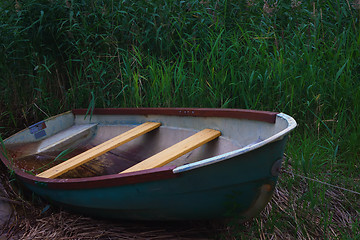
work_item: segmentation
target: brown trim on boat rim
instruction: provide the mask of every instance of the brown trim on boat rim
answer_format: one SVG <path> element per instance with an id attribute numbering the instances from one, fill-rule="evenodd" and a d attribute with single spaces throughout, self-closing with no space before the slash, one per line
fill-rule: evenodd
<path id="1" fill-rule="evenodd" d="M 168 179 L 177 177 L 180 174 L 174 174 L 172 170 L 176 167 L 174 166 L 168 166 L 162 167 L 146 170 L 134 172 L 93 177 L 84 178 L 62 179 L 57 179 L 41 178 L 24 172 L 16 167 L 12 167 L 12 165 L 8 159 L 0 151 L 0 157 L 2 161 L 8 168 L 13 170 L 18 179 L 25 183 L 42 187 L 46 189 L 61 189 L 65 190 L 88 189 L 100 188 L 118 186 L 135 184 L 160 180 Z"/>
<path id="2" fill-rule="evenodd" d="M 89 189 L 109 187 L 128 185 L 161 180 L 172 178 L 180 175 L 178 174 L 174 174 L 172 170 L 176 167 L 161 167 L 152 169 L 135 172 L 128 173 L 107 175 L 95 177 L 82 178 L 66 179 L 55 179 L 41 178 L 16 171 L 16 173 L 21 180 L 30 184 L 35 185 L 42 186 L 48 189 L 62 189 L 66 190 L 85 189 Z"/>
<path id="3" fill-rule="evenodd" d="M 37 185 L 41 186 L 42 185 L 49 189 L 89 189 L 119 186 L 135 184 L 154 181 L 167 179 L 176 177 L 177 174 L 174 174 L 173 171 L 174 167 L 165 167 L 161 168 L 158 168 L 147 170 L 129 173 L 108 175 L 103 176 L 83 178 L 71 179 L 46 179 L 42 178 L 25 176 L 17 173 L 21 180 L 28 183 Z"/>
<path id="4" fill-rule="evenodd" d="M 241 109 L 230 109 L 208 108 L 98 108 L 93 110 L 92 114 L 109 115 L 159 115 L 182 116 L 205 117 L 221 117 L 243 119 L 254 120 L 266 122 L 271 123 L 275 123 L 277 113 L 275 112 L 262 111 Z M 89 109 L 72 109 L 73 114 L 78 115 L 85 115 Z"/>

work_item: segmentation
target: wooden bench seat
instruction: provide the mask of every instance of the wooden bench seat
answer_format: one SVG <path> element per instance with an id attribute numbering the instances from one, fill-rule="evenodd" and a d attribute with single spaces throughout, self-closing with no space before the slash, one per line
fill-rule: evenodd
<path id="1" fill-rule="evenodd" d="M 127 169 L 119 173 L 125 173 L 143 170 L 149 169 L 162 166 L 197 148 L 206 143 L 220 136 L 221 132 L 216 130 L 210 129 L 205 129 L 201 131 L 172 146 L 150 157 Z"/>
<path id="2" fill-rule="evenodd" d="M 147 122 L 143 124 L 138 126 L 107 141 L 84 152 L 74 157 L 51 168 L 37 175 L 38 177 L 51 178 L 55 178 L 93 159 L 134 139 L 154 129 L 158 128 L 162 124 L 154 122 Z"/>

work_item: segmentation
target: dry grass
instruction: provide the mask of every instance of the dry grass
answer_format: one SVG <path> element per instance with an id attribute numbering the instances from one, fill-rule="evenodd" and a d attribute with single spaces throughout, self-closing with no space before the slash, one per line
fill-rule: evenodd
<path id="1" fill-rule="evenodd" d="M 314 184 L 304 178 L 294 174 L 291 166 L 287 166 L 283 171 L 273 197 L 264 211 L 257 217 L 245 223 L 239 223 L 235 221 L 229 223 L 209 222 L 177 222 L 173 223 L 159 222 L 140 222 L 110 221 L 98 219 L 94 219 L 53 208 L 43 212 L 44 204 L 32 204 L 28 201 L 22 200 L 16 189 L 8 187 L 5 190 L 5 194 L 16 210 L 12 220 L 5 225 L 0 232 L 7 239 L 146 239 L 317 239 L 325 237 L 329 239 L 342 239 L 344 235 L 353 239 L 357 237 L 353 226 L 359 215 L 358 209 L 352 207 L 360 199 L 356 194 L 347 192 L 343 190 L 316 183 L 319 186 L 310 186 L 319 191 L 313 194 L 318 201 L 308 199 L 309 184 Z M 3 177 L 4 184 L 10 185 L 7 179 Z M 322 190 L 324 195 L 322 201 L 321 198 Z"/>
<path id="2" fill-rule="evenodd" d="M 265 209 L 258 217 L 246 223 L 239 228 L 235 227 L 228 231 L 226 239 L 326 239 L 358 239 L 360 236 L 355 228 L 358 223 L 360 214 L 358 204 L 360 197 L 359 193 L 345 191 L 341 188 L 331 187 L 323 183 L 308 180 L 304 177 L 294 173 L 292 167 L 290 166 L 283 169 L 272 199 Z M 309 199 L 309 184 L 318 184 L 317 186 L 311 185 L 312 191 L 317 190 L 314 194 L 314 200 Z"/>
<path id="3" fill-rule="evenodd" d="M 68 213 L 63 211 L 58 211 L 46 216 L 35 219 L 24 219 L 20 221 L 18 227 L 20 230 L 17 234 L 22 239 L 209 239 L 206 236 L 208 231 L 204 226 L 192 225 L 189 223 L 174 225 L 176 224 L 133 222 L 109 222 L 105 220 L 98 220 Z"/>
<path id="4" fill-rule="evenodd" d="M 25 216 L 18 214 L 13 221 L 8 223 L 3 229 L 3 235 L 10 239 L 71 239 L 209 239 L 209 235 L 211 231 L 205 224 L 187 222 L 175 223 L 126 222 L 111 221 L 95 219 L 55 209 L 49 210 L 48 214 L 39 214 L 39 209 L 28 209 L 34 212 Z"/>

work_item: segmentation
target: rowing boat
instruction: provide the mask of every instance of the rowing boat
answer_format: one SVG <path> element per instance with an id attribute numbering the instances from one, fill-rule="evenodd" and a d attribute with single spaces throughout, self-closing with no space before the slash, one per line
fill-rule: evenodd
<path id="1" fill-rule="evenodd" d="M 69 210 L 92 216 L 108 218 L 142 220 L 187 220 L 216 219 L 238 217 L 242 219 L 248 219 L 257 215 L 270 200 L 278 178 L 288 134 L 296 127 L 296 121 L 291 117 L 283 113 L 235 109 L 175 108 L 120 108 L 118 109 L 95 109 L 89 113 L 87 109 L 77 109 L 52 117 L 28 127 L 3 141 L 0 157 L 3 162 L 15 175 L 18 181 L 26 188 L 53 204 Z"/>

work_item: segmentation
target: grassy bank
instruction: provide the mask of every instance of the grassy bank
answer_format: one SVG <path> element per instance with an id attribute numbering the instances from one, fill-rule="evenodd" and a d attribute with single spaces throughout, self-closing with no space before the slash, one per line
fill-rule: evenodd
<path id="1" fill-rule="evenodd" d="M 359 164 L 360 150 L 360 41 L 359 4 L 355 1 L 293 1 L 221 0 L 176 2 L 155 0 L 151 1 L 115 1 L 111 0 L 95 1 L 34 0 L 8 1 L 0 3 L 1 14 L 0 19 L 0 122 L 3 137 L 47 117 L 73 108 L 102 107 L 204 107 L 243 108 L 284 112 L 294 117 L 299 125 L 289 140 L 282 178 L 270 210 L 246 225 L 231 227 L 230 236 L 249 236 L 261 238 L 270 236 L 300 238 L 316 238 L 320 235 L 330 238 L 359 238 L 360 221 L 359 216 L 360 168 Z"/>

